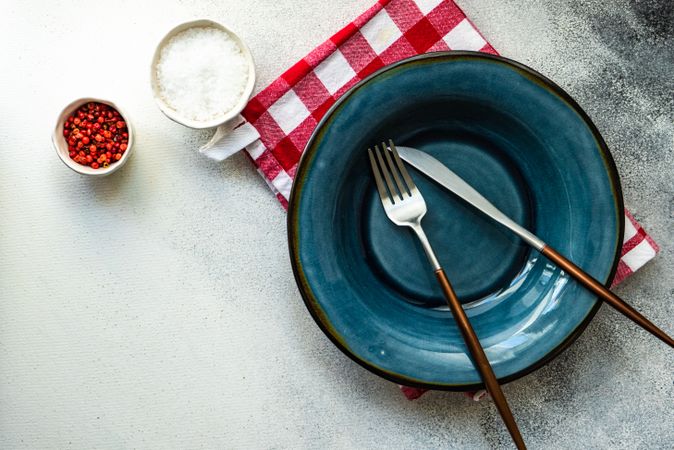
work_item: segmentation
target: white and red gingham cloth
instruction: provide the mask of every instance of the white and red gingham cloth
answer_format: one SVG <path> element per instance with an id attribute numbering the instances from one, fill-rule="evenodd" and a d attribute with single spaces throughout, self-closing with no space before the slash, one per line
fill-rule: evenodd
<path id="1" fill-rule="evenodd" d="M 209 157 L 220 160 L 245 147 L 246 151 L 281 203 L 286 208 L 300 156 L 309 138 L 320 119 L 342 94 L 359 81 L 384 66 L 408 57 L 426 52 L 448 50 L 472 50 L 494 54 L 498 54 L 452 0 L 379 0 L 376 4 L 294 65 L 252 99 L 241 114 L 245 120 L 234 129 L 225 130 L 226 136 L 211 148 L 202 150 Z M 619 283 L 656 255 L 658 246 L 626 210 L 624 244 L 614 285 Z M 424 390 L 402 387 L 404 393 L 410 399 L 419 397 Z M 482 393 L 470 394 L 477 400 Z"/>

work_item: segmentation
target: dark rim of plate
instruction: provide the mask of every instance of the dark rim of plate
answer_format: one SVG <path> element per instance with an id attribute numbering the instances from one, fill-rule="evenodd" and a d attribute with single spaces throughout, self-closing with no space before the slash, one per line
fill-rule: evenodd
<path id="1" fill-rule="evenodd" d="M 446 51 L 428 53 L 407 58 L 382 68 L 362 80 L 352 87 L 337 100 L 318 123 L 307 144 L 301 157 L 292 187 L 288 208 L 287 224 L 290 258 L 295 279 L 305 304 L 311 315 L 319 327 L 337 348 L 358 364 L 380 377 L 402 385 L 426 389 L 453 391 L 470 391 L 484 388 L 484 384 L 453 384 L 429 383 L 385 370 L 360 357 L 350 350 L 347 344 L 330 323 L 317 301 L 304 275 L 299 257 L 299 241 L 297 232 L 299 228 L 299 197 L 310 161 L 314 155 L 316 142 L 320 140 L 326 123 L 331 120 L 336 110 L 353 94 L 372 80 L 400 66 L 435 60 L 475 60 L 504 64 L 514 69 L 519 73 L 560 98 L 581 117 L 593 134 L 609 176 L 616 205 L 618 228 L 614 260 L 608 278 L 603 282 L 607 287 L 611 284 L 618 266 L 624 231 L 624 207 L 621 186 L 615 162 L 607 146 L 596 127 L 587 114 L 569 94 L 551 80 L 527 66 L 505 57 L 472 51 Z M 597 301 L 586 316 L 562 342 L 536 362 L 521 370 L 498 380 L 501 385 L 518 379 L 544 366 L 568 348 L 583 332 L 601 306 L 602 301 Z"/>

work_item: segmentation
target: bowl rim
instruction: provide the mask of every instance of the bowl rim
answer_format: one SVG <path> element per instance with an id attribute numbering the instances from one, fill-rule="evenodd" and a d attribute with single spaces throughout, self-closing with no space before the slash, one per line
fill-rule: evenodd
<path id="1" fill-rule="evenodd" d="M 76 172 L 83 175 L 99 177 L 109 175 L 120 169 L 129 159 L 134 147 L 134 132 L 132 124 L 127 113 L 115 103 L 111 101 L 94 97 L 82 97 L 71 102 L 63 108 L 59 114 L 54 128 L 52 134 L 52 143 L 55 150 L 60 159 L 67 167 Z M 94 169 L 77 163 L 71 159 L 67 150 L 67 143 L 63 134 L 64 122 L 67 116 L 75 111 L 81 106 L 90 102 L 102 103 L 109 106 L 117 110 L 127 126 L 129 136 L 126 150 L 121 159 L 105 168 Z"/>
<path id="2" fill-rule="evenodd" d="M 256 80 L 256 72 L 254 60 L 249 48 L 237 34 L 222 24 L 209 19 L 198 19 L 178 24 L 165 34 L 156 47 L 150 65 L 150 80 L 153 97 L 155 102 L 164 115 L 175 122 L 193 129 L 206 129 L 218 127 L 236 118 L 246 106 L 252 95 Z M 184 117 L 164 101 L 159 92 L 156 67 L 161 55 L 162 50 L 171 38 L 185 30 L 197 27 L 211 27 L 219 29 L 227 33 L 240 47 L 248 65 L 248 78 L 243 93 L 234 107 L 223 115 L 208 121 L 198 121 Z"/>
<path id="3" fill-rule="evenodd" d="M 618 226 L 616 244 L 612 267 L 603 285 L 609 288 L 617 271 L 624 232 L 625 220 L 622 190 L 616 164 L 608 147 L 598 130 L 588 115 L 572 97 L 557 84 L 533 69 L 521 63 L 501 56 L 471 51 L 441 51 L 412 56 L 383 67 L 357 83 L 346 92 L 332 105 L 321 119 L 312 133 L 300 157 L 288 202 L 287 231 L 289 254 L 294 277 L 304 303 L 310 314 L 318 326 L 338 349 L 356 363 L 378 376 L 401 385 L 432 390 L 455 391 L 471 391 L 485 388 L 484 383 L 466 384 L 451 384 L 426 382 L 384 370 L 353 353 L 348 346 L 331 327 L 317 301 L 303 273 L 299 252 L 299 242 L 297 233 L 299 229 L 299 196 L 304 183 L 306 162 L 312 155 L 312 148 L 326 123 L 337 109 L 355 92 L 374 78 L 400 66 L 430 59 L 456 60 L 461 58 L 506 64 L 563 100 L 576 112 L 587 126 L 595 139 L 610 181 L 616 206 Z M 554 348 L 534 363 L 514 373 L 498 379 L 499 383 L 505 384 L 527 375 L 544 366 L 557 357 L 573 343 L 583 332 L 597 313 L 603 302 L 597 300 L 583 320 Z"/>

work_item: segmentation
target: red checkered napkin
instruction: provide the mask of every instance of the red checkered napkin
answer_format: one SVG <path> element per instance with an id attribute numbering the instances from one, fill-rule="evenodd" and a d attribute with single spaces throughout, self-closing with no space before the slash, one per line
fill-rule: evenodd
<path id="1" fill-rule="evenodd" d="M 420 53 L 445 50 L 474 50 L 493 54 L 497 53 L 452 0 L 379 0 L 376 4 L 293 66 L 251 100 L 243 112 L 241 123 L 212 148 L 203 150 L 205 155 L 221 160 L 244 147 L 258 169 L 285 208 L 286 207 L 300 156 L 317 123 L 334 102 L 353 85 L 381 67 Z M 624 245 L 614 285 L 619 283 L 656 255 L 658 247 L 626 210 L 626 221 Z M 402 388 L 408 398 L 417 398 L 423 391 L 410 388 Z"/>

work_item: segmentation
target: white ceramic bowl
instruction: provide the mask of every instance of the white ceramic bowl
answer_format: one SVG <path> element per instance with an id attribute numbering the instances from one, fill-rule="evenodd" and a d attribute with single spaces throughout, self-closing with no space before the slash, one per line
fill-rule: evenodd
<path id="1" fill-rule="evenodd" d="M 150 77 L 153 94 L 155 101 L 163 113 L 172 120 L 188 127 L 198 129 L 202 129 L 213 128 L 223 124 L 233 119 L 243 110 L 251 96 L 254 88 L 255 80 L 255 68 L 252 56 L 248 48 L 236 34 L 224 26 L 216 22 L 209 20 L 197 20 L 178 25 L 167 33 L 157 46 L 152 60 Z M 160 96 L 159 92 L 156 67 L 160 57 L 161 51 L 171 38 L 183 31 L 193 27 L 213 27 L 221 30 L 229 34 L 232 39 L 238 44 L 241 49 L 248 64 L 248 80 L 240 99 L 232 109 L 215 118 L 208 121 L 198 121 L 183 116 L 164 101 Z"/>
<path id="2" fill-rule="evenodd" d="M 59 115 L 52 136 L 52 141 L 55 149 L 58 155 L 64 164 L 76 172 L 84 175 L 95 176 L 106 176 L 120 169 L 128 161 L 133 149 L 134 134 L 129 117 L 121 108 L 112 102 L 97 98 L 86 97 L 75 100 L 65 107 Z M 111 164 L 106 168 L 101 167 L 97 169 L 79 164 L 70 158 L 69 154 L 67 141 L 63 134 L 64 124 L 67 118 L 81 106 L 89 102 L 96 102 L 108 105 L 118 111 L 127 126 L 129 136 L 126 150 L 119 161 Z"/>

